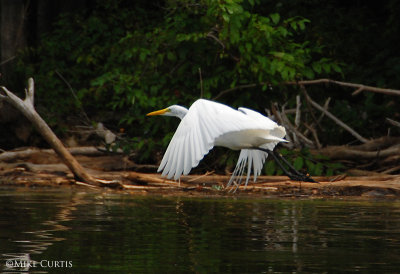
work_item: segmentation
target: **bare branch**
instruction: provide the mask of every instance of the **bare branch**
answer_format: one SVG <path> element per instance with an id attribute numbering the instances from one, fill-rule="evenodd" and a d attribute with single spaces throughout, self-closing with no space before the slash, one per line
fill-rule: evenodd
<path id="1" fill-rule="evenodd" d="M 295 125 L 297 129 L 300 125 L 301 112 L 300 110 L 301 106 L 301 102 L 300 97 L 298 94 L 296 97 L 296 108 Z"/>
<path id="2" fill-rule="evenodd" d="M 15 59 L 16 57 L 17 56 L 13 56 L 1 62 L 0 65 L 1 66 Z"/>
<path id="3" fill-rule="evenodd" d="M 330 112 L 326 110 L 321 106 L 310 98 L 309 95 L 305 95 L 309 98 L 307 99 L 311 104 L 311 105 L 317 109 L 322 112 L 331 119 L 337 124 L 343 128 L 363 143 L 365 143 L 368 141 L 367 139 L 363 137 L 350 127 L 331 113 Z"/>
<path id="4" fill-rule="evenodd" d="M 59 70 L 55 70 L 56 73 L 60 78 L 67 86 L 71 92 L 71 93 L 78 104 L 81 111 L 88 124 L 92 123 L 90 121 L 90 120 L 85 111 L 83 108 L 82 104 L 75 92 L 73 88 L 69 82 L 65 79 L 62 74 L 57 71 Z"/>
<path id="5" fill-rule="evenodd" d="M 223 49 L 225 49 L 225 46 L 222 41 L 217 38 L 213 33 L 213 31 L 210 31 L 206 36 L 206 37 L 211 38 L 217 42 L 222 48 Z"/>
<path id="6" fill-rule="evenodd" d="M 354 96 L 364 91 L 369 91 L 377 93 L 381 93 L 389 95 L 393 95 L 400 96 L 400 90 L 380 88 L 376 87 L 368 86 L 360 84 L 345 82 L 338 81 L 329 79 L 318 79 L 314 80 L 294 81 L 285 82 L 282 84 L 289 85 L 302 85 L 325 84 L 334 84 L 346 87 L 354 88 L 357 90 L 351 94 Z M 221 97 L 226 94 L 237 90 L 251 88 L 264 85 L 270 85 L 270 82 L 261 82 L 259 83 L 254 83 L 242 85 L 227 89 L 222 91 L 213 98 L 213 100 L 219 99 Z"/>
<path id="7" fill-rule="evenodd" d="M 308 130 L 311 132 L 314 138 L 316 145 L 316 146 L 319 150 L 322 146 L 319 140 L 317 132 L 315 129 L 306 123 L 304 123 L 304 125 L 307 129 Z"/>
<path id="8" fill-rule="evenodd" d="M 364 86 L 360 87 L 357 89 L 357 90 L 352 93 L 352 96 L 355 96 L 362 92 L 364 90 Z"/>
<path id="9" fill-rule="evenodd" d="M 1 97 L 21 112 L 35 127 L 42 136 L 54 150 L 72 172 L 75 176 L 77 180 L 79 180 L 95 185 L 102 185 L 102 182 L 100 182 L 95 179 L 88 173 L 83 168 L 65 147 L 62 143 L 53 132 L 47 124 L 40 116 L 36 111 L 33 104 L 34 88 L 34 82 L 31 77 L 28 82 L 28 89 L 26 92 L 26 97 L 24 101 L 22 100 L 11 92 L 5 87 L 1 87 L 6 94 L 7 95 Z"/>
<path id="10" fill-rule="evenodd" d="M 213 100 L 217 100 L 218 99 L 224 95 L 231 92 L 242 89 L 257 87 L 257 86 L 262 85 L 262 83 L 260 84 L 252 84 L 242 85 L 227 89 L 222 91 L 213 98 Z"/>
<path id="11" fill-rule="evenodd" d="M 200 88 L 200 98 L 203 98 L 203 93 L 204 95 L 203 88 L 203 82 L 201 69 L 199 66 L 198 70 L 199 72 Z"/>
<path id="12" fill-rule="evenodd" d="M 311 122 L 310 128 L 311 126 L 313 129 L 316 124 L 320 125 L 319 124 L 325 115 L 325 114 L 323 111 L 318 118 L 316 122 L 315 120 L 312 124 Z M 328 97 L 326 101 L 325 100 L 324 109 L 327 110 L 328 110 L 329 105 L 331 98 L 332 97 Z M 308 127 L 304 132 L 303 134 L 306 136 L 308 135 L 309 131 Z"/>
<path id="13" fill-rule="evenodd" d="M 283 120 L 281 115 L 276 105 L 271 103 L 271 111 L 275 118 L 279 124 L 283 125 Z M 294 146 L 293 141 L 290 135 L 288 134 L 286 134 L 285 139 L 290 143 L 282 143 L 282 145 L 286 145 L 291 148 Z"/>
<path id="14" fill-rule="evenodd" d="M 315 147 L 314 143 L 306 137 L 293 125 L 292 124 L 286 115 L 284 110 L 283 108 L 281 114 L 279 114 L 281 120 L 281 124 L 285 126 L 293 135 L 293 140 L 295 144 L 295 145 L 299 146 L 300 144 L 299 139 L 301 139 L 306 146 L 311 147 Z"/>
<path id="15" fill-rule="evenodd" d="M 390 124 L 397 127 L 400 127 L 400 122 L 394 120 L 389 118 L 386 118 L 386 121 Z"/>
<path id="16" fill-rule="evenodd" d="M 28 87 L 27 91 L 25 88 L 25 100 L 26 104 L 33 107 L 34 109 L 34 82 L 33 78 L 29 78 L 28 81 Z"/>
<path id="17" fill-rule="evenodd" d="M 363 85 L 354 83 L 344 82 L 328 79 L 318 79 L 314 80 L 308 80 L 300 81 L 294 82 L 296 81 L 287 82 L 284 84 L 291 85 L 301 85 L 326 84 L 335 84 L 340 86 L 349 87 L 357 89 L 353 94 L 353 95 L 357 95 L 358 94 L 362 91 L 369 91 L 377 93 L 381 93 L 389 95 L 393 95 L 400 96 L 400 90 L 390 89 L 381 88 Z"/>

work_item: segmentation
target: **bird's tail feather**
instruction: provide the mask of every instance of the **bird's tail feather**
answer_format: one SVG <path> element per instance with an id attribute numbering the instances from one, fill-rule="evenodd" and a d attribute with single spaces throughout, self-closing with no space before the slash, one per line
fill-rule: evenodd
<path id="1" fill-rule="evenodd" d="M 266 152 L 254 149 L 242 149 L 239 156 L 238 162 L 227 185 L 228 188 L 236 179 L 235 183 L 237 186 L 236 190 L 240 185 L 242 181 L 244 171 L 247 163 L 247 173 L 245 185 L 246 187 L 250 178 L 252 169 L 253 169 L 254 181 L 256 181 L 256 179 L 261 173 L 262 168 L 265 161 L 268 156 Z"/>

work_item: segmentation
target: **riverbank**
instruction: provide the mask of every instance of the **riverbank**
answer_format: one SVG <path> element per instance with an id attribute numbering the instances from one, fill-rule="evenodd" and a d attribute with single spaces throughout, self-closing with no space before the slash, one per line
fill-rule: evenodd
<path id="1" fill-rule="evenodd" d="M 195 175 L 185 176 L 178 182 L 164 179 L 159 174 L 149 173 L 141 173 L 129 171 L 119 171 L 97 173 L 102 179 L 120 183 L 111 187 L 97 187 L 88 185 L 81 182 L 76 182 L 71 174 L 54 173 L 50 172 L 36 172 L 30 171 L 23 167 L 17 167 L 10 170 L 0 172 L 0 185 L 5 186 L 28 187 L 36 188 L 43 187 L 71 187 L 115 191 L 124 191 L 131 194 L 139 194 L 143 195 L 150 194 L 196 196 L 264 196 L 287 197 L 347 197 L 352 196 L 378 198 L 400 198 L 400 178 L 395 176 L 348 176 L 324 177 L 314 177 L 320 183 L 311 183 L 291 181 L 286 176 L 260 176 L 256 183 L 252 182 L 247 186 L 242 185 L 236 189 L 236 186 L 228 188 L 224 187 L 230 176 L 218 175 Z"/>
<path id="2" fill-rule="evenodd" d="M 384 198 L 400 198 L 400 176 L 394 175 L 375 174 L 367 176 L 352 176 L 345 174 L 329 177 L 314 177 L 320 183 L 311 183 L 292 181 L 285 176 L 259 176 L 256 183 L 251 181 L 248 186 L 242 185 L 225 188 L 230 176 L 210 174 L 183 176 L 180 181 L 167 180 L 155 172 L 156 166 L 146 165 L 136 165 L 120 154 L 114 154 L 94 153 L 89 156 L 86 150 L 85 155 L 74 155 L 77 159 L 94 178 L 104 180 L 107 186 L 103 187 L 93 186 L 75 180 L 73 175 L 51 150 L 40 150 L 32 149 L 29 153 L 25 152 L 17 156 L 4 159 L 0 164 L 0 185 L 7 186 L 30 187 L 75 187 L 97 189 L 105 189 L 113 191 L 124 191 L 128 193 L 145 195 L 150 194 L 196 196 L 263 196 L 286 197 L 361 197 Z"/>

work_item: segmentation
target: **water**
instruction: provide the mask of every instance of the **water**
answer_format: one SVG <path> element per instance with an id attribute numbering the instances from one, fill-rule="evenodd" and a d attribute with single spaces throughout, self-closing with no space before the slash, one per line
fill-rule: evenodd
<path id="1" fill-rule="evenodd" d="M 2 189 L 0 193 L 0 268 L 2 273 L 24 271 L 31 273 L 266 273 L 310 272 L 317 273 L 348 272 L 372 272 L 393 273 L 400 272 L 400 201 L 280 200 L 271 199 L 217 198 L 147 197 L 118 193 L 50 189 L 46 190 L 20 189 Z"/>

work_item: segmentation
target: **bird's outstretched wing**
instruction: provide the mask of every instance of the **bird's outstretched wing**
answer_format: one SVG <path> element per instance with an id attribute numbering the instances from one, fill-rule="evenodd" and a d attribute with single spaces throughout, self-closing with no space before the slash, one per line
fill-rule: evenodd
<path id="1" fill-rule="evenodd" d="M 200 99 L 193 103 L 188 112 L 182 120 L 177 129 L 164 155 L 158 170 L 159 171 L 163 170 L 162 175 L 177 180 L 182 174 L 186 175 L 190 172 L 191 168 L 196 167 L 200 161 L 213 147 L 217 138 L 222 135 L 227 133 L 240 131 L 250 129 L 263 129 L 263 126 L 256 122 L 243 112 L 234 109 L 228 106 L 216 102 Z"/>

